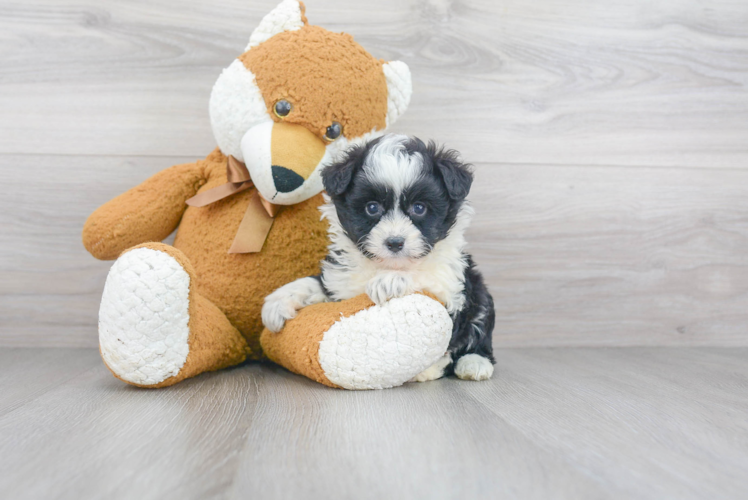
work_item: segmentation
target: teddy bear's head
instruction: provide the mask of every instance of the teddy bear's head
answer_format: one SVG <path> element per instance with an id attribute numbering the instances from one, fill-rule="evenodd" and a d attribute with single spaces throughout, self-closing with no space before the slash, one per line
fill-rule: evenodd
<path id="1" fill-rule="evenodd" d="M 245 52 L 222 72 L 212 91 L 210 102 L 211 125 L 218 144 L 223 153 L 245 163 L 255 185 L 266 200 L 279 205 L 296 204 L 313 196 L 323 190 L 320 171 L 350 145 L 381 135 L 407 109 L 412 91 L 410 73 L 407 65 L 399 61 L 387 62 L 375 59 L 346 33 L 334 33 L 307 23 L 303 3 L 296 0 L 285 0 L 264 18 L 252 34 Z"/>

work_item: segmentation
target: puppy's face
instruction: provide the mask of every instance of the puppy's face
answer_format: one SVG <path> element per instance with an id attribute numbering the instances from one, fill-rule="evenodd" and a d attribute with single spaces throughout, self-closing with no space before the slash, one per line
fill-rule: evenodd
<path id="1" fill-rule="evenodd" d="M 350 150 L 343 160 L 326 168 L 322 173 L 323 183 L 335 206 L 340 223 L 346 234 L 366 257 L 382 263 L 387 267 L 397 268 L 428 255 L 436 244 L 447 236 L 455 222 L 461 205 L 469 191 L 472 180 L 472 174 L 468 165 L 460 163 L 455 152 L 439 149 L 431 142 L 428 146 L 419 140 L 392 134 Z"/>

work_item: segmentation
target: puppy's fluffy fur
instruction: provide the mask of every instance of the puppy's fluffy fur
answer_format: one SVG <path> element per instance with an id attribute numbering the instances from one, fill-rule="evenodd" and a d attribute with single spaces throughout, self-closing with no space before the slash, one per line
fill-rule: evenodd
<path id="1" fill-rule="evenodd" d="M 322 173 L 328 201 L 321 209 L 324 218 L 328 219 L 331 244 L 320 275 L 301 279 L 283 286 L 267 297 L 262 312 L 263 323 L 272 331 L 277 331 L 304 306 L 324 301 L 349 299 L 364 292 L 377 304 L 418 291 L 429 291 L 444 303 L 454 322 L 452 338 L 447 352 L 442 359 L 416 377 L 416 381 L 434 380 L 452 372 L 462 379 L 482 380 L 490 378 L 493 372 L 492 333 L 495 317 L 493 301 L 470 256 L 465 251 L 464 233 L 474 212 L 466 200 L 473 178 L 470 166 L 462 163 L 456 152 L 439 148 L 433 143 L 425 144 L 419 139 L 390 134 L 350 150 L 342 160 L 326 168 Z"/>

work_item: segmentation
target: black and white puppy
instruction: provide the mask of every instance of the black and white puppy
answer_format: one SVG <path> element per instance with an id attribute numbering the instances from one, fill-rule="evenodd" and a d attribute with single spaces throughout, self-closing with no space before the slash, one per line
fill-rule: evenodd
<path id="1" fill-rule="evenodd" d="M 429 291 L 444 303 L 455 324 L 446 356 L 413 379 L 420 382 L 437 379 L 452 372 L 462 379 L 485 380 L 493 375 L 492 333 L 495 317 L 493 300 L 471 258 L 466 252 L 464 235 L 474 211 L 465 200 L 473 179 L 470 166 L 462 163 L 455 151 L 438 148 L 434 143 L 424 144 L 420 139 L 391 134 L 351 149 L 342 160 L 325 168 L 322 173 L 327 203 L 320 210 L 329 223 L 330 252 L 322 263 L 320 275 L 297 280 L 278 289 L 266 298 L 261 318 L 267 328 L 276 332 L 303 307 L 319 302 L 349 299 L 365 292 L 377 304 L 418 291 Z"/>

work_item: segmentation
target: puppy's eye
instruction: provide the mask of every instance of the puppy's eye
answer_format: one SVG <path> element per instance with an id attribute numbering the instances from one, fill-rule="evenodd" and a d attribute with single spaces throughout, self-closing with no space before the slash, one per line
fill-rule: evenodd
<path id="1" fill-rule="evenodd" d="M 381 212 L 381 205 L 377 202 L 371 202 L 367 203 L 365 208 L 366 212 L 369 216 L 375 216 L 380 214 Z"/>
<path id="2" fill-rule="evenodd" d="M 278 117 L 282 118 L 286 116 L 291 112 L 292 108 L 291 103 L 284 99 L 276 102 L 274 106 L 274 112 Z"/>
<path id="3" fill-rule="evenodd" d="M 412 205 L 411 210 L 412 214 L 418 216 L 424 216 L 427 210 L 426 207 L 423 203 L 417 202 Z"/>
<path id="4" fill-rule="evenodd" d="M 342 133 L 342 125 L 338 122 L 334 121 L 331 125 L 327 127 L 325 137 L 324 135 L 325 140 L 331 142 L 337 139 Z"/>

